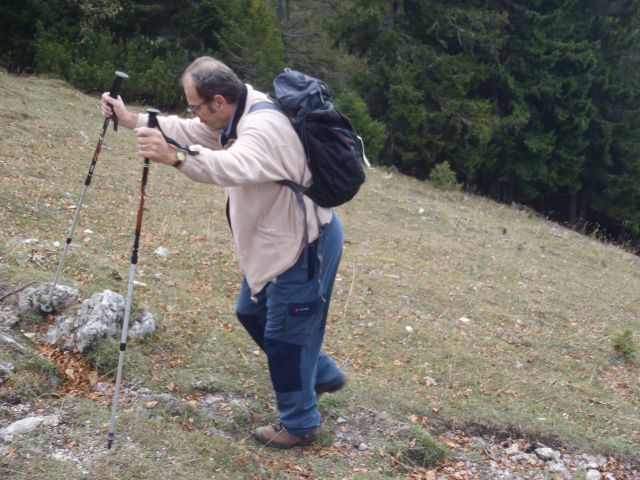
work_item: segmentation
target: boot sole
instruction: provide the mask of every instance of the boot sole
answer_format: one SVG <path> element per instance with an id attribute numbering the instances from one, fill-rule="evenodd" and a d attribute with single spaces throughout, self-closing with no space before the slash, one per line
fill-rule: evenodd
<path id="1" fill-rule="evenodd" d="M 272 440 L 264 440 L 256 435 L 257 441 L 266 446 L 274 448 L 283 449 L 287 449 L 299 446 L 309 446 L 317 443 L 317 437 L 307 438 L 309 439 L 303 439 L 290 443 L 286 444 L 282 444 Z"/>

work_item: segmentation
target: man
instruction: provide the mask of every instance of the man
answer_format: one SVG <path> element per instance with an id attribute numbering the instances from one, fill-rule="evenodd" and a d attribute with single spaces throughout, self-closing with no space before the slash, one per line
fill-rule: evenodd
<path id="1" fill-rule="evenodd" d="M 152 161 L 172 166 L 193 180 L 225 187 L 227 198 L 227 214 L 244 276 L 236 308 L 238 319 L 267 356 L 270 374 L 280 415 L 280 424 L 257 428 L 256 439 L 267 445 L 282 448 L 315 443 L 321 418 L 317 408 L 317 395 L 341 389 L 347 377 L 328 356 L 321 351 L 331 294 L 343 246 L 342 224 L 332 210 L 318 207 L 305 196 L 307 223 L 291 189 L 275 182 L 287 179 L 307 186 L 311 180 L 301 141 L 286 116 L 270 108 L 248 112 L 254 103 L 269 101 L 267 96 L 242 83 L 228 66 L 210 57 L 199 57 L 184 71 L 182 82 L 192 119 L 182 119 L 176 116 L 158 117 L 161 130 L 146 128 L 148 115 L 130 113 L 120 98 L 112 99 L 107 92 L 102 97 L 102 109 L 105 116 L 117 115 L 121 125 L 134 129 L 138 142 L 138 153 Z M 175 140 L 179 147 L 168 143 L 166 137 Z"/>

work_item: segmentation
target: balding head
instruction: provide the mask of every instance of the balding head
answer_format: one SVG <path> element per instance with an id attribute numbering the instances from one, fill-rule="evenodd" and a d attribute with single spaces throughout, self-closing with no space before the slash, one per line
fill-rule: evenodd
<path id="1" fill-rule="evenodd" d="M 182 81 L 183 87 L 187 81 L 192 84 L 201 98 L 205 100 L 211 100 L 216 95 L 221 95 L 230 103 L 235 104 L 239 102 L 244 88 L 244 85 L 232 70 L 225 64 L 211 57 L 205 56 L 196 59 L 187 67 L 182 76 Z"/>

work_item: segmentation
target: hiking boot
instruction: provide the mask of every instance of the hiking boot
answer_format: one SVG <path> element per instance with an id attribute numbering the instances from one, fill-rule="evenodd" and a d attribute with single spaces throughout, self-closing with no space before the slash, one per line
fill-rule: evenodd
<path id="1" fill-rule="evenodd" d="M 315 392 L 318 398 L 325 393 L 333 393 L 343 388 L 347 382 L 347 378 L 343 377 L 338 381 L 331 384 L 316 385 Z"/>
<path id="2" fill-rule="evenodd" d="M 256 439 L 267 446 L 282 449 L 287 449 L 296 446 L 302 446 L 314 444 L 317 440 L 317 434 L 315 431 L 309 434 L 301 436 L 297 436 L 289 433 L 281 423 L 273 424 L 256 429 L 255 434 Z"/>

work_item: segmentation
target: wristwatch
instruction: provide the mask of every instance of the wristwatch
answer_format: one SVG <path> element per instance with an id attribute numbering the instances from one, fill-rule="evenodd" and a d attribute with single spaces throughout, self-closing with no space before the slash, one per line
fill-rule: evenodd
<path id="1" fill-rule="evenodd" d="M 179 148 L 178 149 L 176 154 L 176 158 L 175 162 L 171 165 L 174 167 L 179 168 L 187 158 L 187 152 L 185 149 Z"/>

